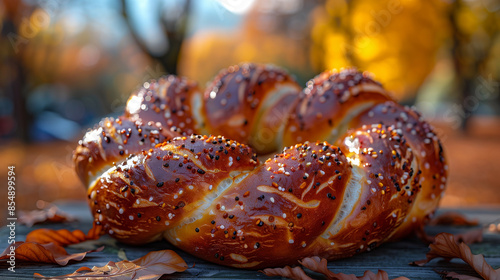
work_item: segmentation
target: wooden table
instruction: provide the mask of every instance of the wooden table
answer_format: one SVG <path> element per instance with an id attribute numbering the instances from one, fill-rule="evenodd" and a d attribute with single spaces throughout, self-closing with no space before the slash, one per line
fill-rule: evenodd
<path id="1" fill-rule="evenodd" d="M 106 246 L 105 251 L 89 254 L 82 262 L 71 262 L 68 266 L 61 267 L 57 265 L 26 263 L 16 262 L 16 272 L 12 273 L 6 269 L 10 266 L 3 261 L 0 262 L 0 279 L 32 279 L 34 272 L 47 276 L 53 276 L 71 273 L 80 267 L 104 266 L 108 261 L 120 261 L 118 254 L 122 249 L 129 260 L 141 257 L 150 251 L 166 249 L 173 249 L 185 260 L 190 268 L 184 272 L 163 276 L 162 279 L 273 279 L 257 271 L 240 270 L 216 265 L 194 257 L 175 248 L 166 242 L 158 242 L 138 247 L 131 246 L 119 243 L 107 236 L 103 236 L 98 241 Z M 454 260 L 450 263 L 443 261 L 435 260 L 423 267 L 418 267 L 407 265 L 412 261 L 424 259 L 429 248 L 415 237 L 407 240 L 385 244 L 369 253 L 364 253 L 350 258 L 329 263 L 328 267 L 333 271 L 360 276 L 366 270 L 371 270 L 375 273 L 378 269 L 385 270 L 392 279 L 399 276 L 405 276 L 413 280 L 418 279 L 442 279 L 435 271 L 453 271 L 464 274 L 477 275 L 470 267 L 460 260 Z M 90 212 L 85 202 L 63 202 L 57 204 L 62 210 L 77 217 L 79 222 L 60 224 L 43 224 L 28 228 L 24 226 L 18 226 L 16 230 L 16 241 L 24 240 L 27 233 L 36 228 L 51 228 L 56 229 L 65 228 L 70 230 L 77 229 L 88 230 L 91 226 Z M 500 267 L 500 234 L 485 231 L 483 243 L 470 245 L 474 254 L 483 254 L 489 264 L 496 268 Z M 487 225 L 492 222 L 500 223 L 500 209 L 462 209 L 457 211 L 464 213 L 470 218 L 478 218 L 481 225 Z M 448 232 L 453 233 L 468 230 L 462 227 L 452 227 L 436 226 L 427 228 L 427 232 L 431 233 Z M 0 231 L 0 246 L 2 250 L 7 247 L 8 228 L 4 227 Z M 69 253 L 80 252 L 84 250 L 67 247 Z M 306 270 L 313 278 L 322 279 L 321 275 L 315 274 Z"/>

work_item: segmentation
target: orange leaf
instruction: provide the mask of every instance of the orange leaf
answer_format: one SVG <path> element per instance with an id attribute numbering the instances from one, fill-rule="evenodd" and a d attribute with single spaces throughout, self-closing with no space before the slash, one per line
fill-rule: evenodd
<path id="1" fill-rule="evenodd" d="M 97 239 L 102 235 L 104 234 L 103 227 L 102 225 L 98 225 L 95 223 L 94 223 L 92 228 L 88 231 L 87 236 L 87 240 L 93 240 Z"/>
<path id="2" fill-rule="evenodd" d="M 473 255 L 469 247 L 463 242 L 460 243 L 456 241 L 454 235 L 447 233 L 441 233 L 436 236 L 434 243 L 430 245 L 430 251 L 427 255 L 427 259 L 422 261 L 415 262 L 415 264 L 420 265 L 425 264 L 431 260 L 440 257 L 449 260 L 455 258 L 459 258 L 467 263 L 481 276 L 486 279 L 500 279 L 500 269 L 495 270 L 487 263 L 482 255 Z"/>
<path id="3" fill-rule="evenodd" d="M 95 250 L 80 253 L 72 254 L 68 254 L 65 249 L 61 246 L 53 243 L 44 244 L 40 244 L 32 242 L 26 242 L 18 241 L 4 250 L 4 252 L 0 255 L 0 259 L 7 259 L 11 257 L 8 255 L 14 248 L 16 260 L 20 260 L 33 262 L 50 263 L 56 263 L 62 266 L 66 265 L 70 260 L 78 261 L 82 260 L 86 255 L 87 253 L 96 252 L 102 251 L 104 247 L 101 247 Z"/>
<path id="4" fill-rule="evenodd" d="M 150 280 L 159 279 L 162 275 L 185 271 L 188 267 L 185 261 L 177 254 L 171 250 L 164 250 L 151 252 L 144 256 L 136 260 L 132 261 L 108 262 L 104 267 L 94 267 L 91 269 L 87 267 L 82 267 L 71 274 L 53 277 L 48 277 L 35 273 L 33 278 L 42 279 L 65 279 L 104 276 L 108 279 L 146 279 Z"/>
<path id="5" fill-rule="evenodd" d="M 89 240 L 98 239 L 102 230 L 102 226 L 96 226 L 94 223 L 94 227 L 86 235 L 80 230 L 70 231 L 66 229 L 55 230 L 51 229 L 40 229 L 34 230 L 29 233 L 26 238 L 26 242 L 33 242 L 41 244 L 54 243 L 58 245 L 63 246 L 80 243 Z"/>
<path id="6" fill-rule="evenodd" d="M 462 214 L 457 212 L 446 212 L 432 219 L 429 223 L 429 225 L 449 225 L 470 226 L 474 226 L 478 225 L 478 221 L 477 219 L 473 220 L 471 220 L 466 217 Z"/>
<path id="7" fill-rule="evenodd" d="M 290 266 L 286 266 L 283 268 L 267 268 L 261 271 L 263 273 L 268 276 L 278 276 L 285 277 L 290 279 L 305 280 L 313 280 L 313 279 L 306 275 L 302 268 L 298 266 L 291 268 Z"/>
<path id="8" fill-rule="evenodd" d="M 329 279 L 334 280 L 389 280 L 388 274 L 385 271 L 379 270 L 376 274 L 371 271 L 365 271 L 363 276 L 358 277 L 352 274 L 348 275 L 343 273 L 335 273 L 327 268 L 327 259 L 321 259 L 318 257 L 312 257 L 310 258 L 304 258 L 300 263 L 305 267 L 313 271 L 320 273 L 324 275 Z M 393 280 L 409 280 L 408 278 L 404 277 L 398 277 Z"/>
<path id="9" fill-rule="evenodd" d="M 49 206 L 44 208 L 40 210 L 26 211 L 19 211 L 19 215 L 18 220 L 20 224 L 23 224 L 29 227 L 33 226 L 35 224 L 48 222 L 53 223 L 61 223 L 71 221 L 75 221 L 76 219 L 68 214 L 62 211 L 55 205 L 49 204 Z M 46 205 L 43 202 L 42 205 Z"/>
<path id="10" fill-rule="evenodd" d="M 26 238 L 26 242 L 31 242 L 41 244 L 53 243 L 58 245 L 63 246 L 80 243 L 87 240 L 86 236 L 81 230 L 77 230 L 71 231 L 64 229 L 57 230 L 49 229 L 39 229 L 31 231 Z"/>

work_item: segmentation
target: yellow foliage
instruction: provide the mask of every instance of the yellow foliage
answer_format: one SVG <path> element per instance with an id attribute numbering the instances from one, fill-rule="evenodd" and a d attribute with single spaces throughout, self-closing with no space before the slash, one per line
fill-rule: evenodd
<path id="1" fill-rule="evenodd" d="M 321 67 L 315 70 L 320 71 L 324 68 L 335 68 L 352 65 L 375 74 L 380 81 L 399 98 L 406 98 L 417 89 L 434 67 L 436 53 L 442 45 L 447 28 L 446 15 L 446 4 L 436 1 L 398 0 L 374 1 L 352 1 L 349 11 L 342 20 L 342 26 L 332 25 L 332 13 L 325 14 L 321 17 L 316 17 L 311 38 L 315 42 L 311 51 L 316 58 L 323 57 L 323 63 L 316 63 Z M 344 1 L 329 1 L 324 5 L 327 11 L 345 10 Z M 344 46 L 341 50 L 331 50 L 337 46 Z"/>

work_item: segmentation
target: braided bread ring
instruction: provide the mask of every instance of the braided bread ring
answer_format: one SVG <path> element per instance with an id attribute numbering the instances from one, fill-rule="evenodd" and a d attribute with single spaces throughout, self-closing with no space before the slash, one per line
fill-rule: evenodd
<path id="1" fill-rule="evenodd" d="M 442 145 L 430 126 L 413 110 L 395 103 L 383 88 L 366 74 L 349 69 L 338 72 L 324 72 L 309 82 L 303 92 L 284 70 L 264 65 L 243 64 L 223 70 L 203 93 L 193 81 L 172 76 L 164 77 L 135 92 L 128 101 L 124 116 L 116 120 L 107 119 L 88 132 L 75 151 L 74 160 L 78 175 L 88 187 L 89 202 L 96 222 L 103 224 L 108 234 L 123 242 L 137 245 L 165 238 L 174 245 L 194 255 L 212 262 L 240 268 L 254 269 L 295 264 L 300 259 L 314 255 L 330 259 L 349 257 L 359 252 L 368 251 L 386 241 L 403 237 L 424 224 L 436 209 L 446 183 L 447 167 Z M 276 150 L 282 146 L 289 147 L 260 164 L 257 155 Z M 201 136 L 209 133 L 222 136 Z"/>

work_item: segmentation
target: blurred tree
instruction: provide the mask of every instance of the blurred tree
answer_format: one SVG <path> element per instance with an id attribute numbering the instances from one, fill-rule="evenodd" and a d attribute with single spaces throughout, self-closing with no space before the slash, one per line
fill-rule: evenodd
<path id="1" fill-rule="evenodd" d="M 4 0 L 0 4 L 3 8 L 0 19 L 2 19 L 0 41 L 0 57 L 2 62 L 0 66 L 0 87 L 4 90 L 0 91 L 0 97 L 5 97 L 4 106 L 12 107 L 10 113 L 0 112 L 0 138 L 13 137 L 26 141 L 29 139 L 29 125 L 31 117 L 26 108 L 26 99 L 23 90 L 26 83 L 26 70 L 21 62 L 21 57 L 19 51 L 19 45 L 25 41 L 17 35 L 17 31 L 28 8 L 22 1 L 14 1 Z"/>
<path id="2" fill-rule="evenodd" d="M 485 76 L 498 80 L 500 69 L 490 66 L 499 64 L 499 57 L 494 57 L 495 44 L 499 46 L 498 35 L 500 28 L 500 4 L 494 0 L 475 1 L 455 0 L 451 1 L 437 0 L 426 1 L 410 0 L 389 0 L 379 1 L 357 0 L 327 0 L 324 5 L 317 7 L 313 13 L 314 24 L 312 30 L 311 60 L 317 72 L 327 68 L 339 68 L 352 65 L 375 74 L 378 79 L 403 102 L 412 104 L 420 87 L 434 69 L 439 53 L 451 56 L 454 64 L 455 89 L 458 89 L 461 107 L 458 113 L 463 121 L 461 127 L 465 128 L 467 120 L 477 108 L 476 104 L 468 105 L 468 98 L 476 91 L 478 77 Z M 439 93 L 453 95 L 453 89 Z"/>
<path id="3" fill-rule="evenodd" d="M 464 104 L 459 113 L 462 120 L 462 129 L 466 130 L 468 121 L 479 104 L 466 104 L 476 93 L 477 85 L 477 81 L 479 76 L 490 78 L 494 75 L 496 79 L 500 78 L 500 73 L 494 69 L 487 69 L 488 60 L 492 58 L 492 52 L 495 44 L 500 45 L 497 39 L 500 32 L 500 4 L 493 10 L 489 10 L 488 1 L 472 1 L 454 0 L 449 8 L 449 17 L 451 28 L 452 46 L 451 50 L 455 71 L 457 87 L 460 92 L 460 96 Z"/>
<path id="4" fill-rule="evenodd" d="M 156 34 L 156 36 L 163 36 L 166 38 L 167 46 L 166 50 L 161 53 L 157 53 L 152 50 L 136 31 L 129 12 L 129 1 L 125 0 L 121 0 L 122 14 L 127 24 L 130 33 L 141 50 L 155 61 L 159 63 L 169 74 L 177 74 L 180 50 L 186 34 L 191 5 L 191 0 L 184 0 L 180 8 L 175 11 L 175 13 L 165 13 L 164 1 L 155 1 L 156 7 L 150 7 L 150 10 L 158 13 L 159 23 L 164 34 Z M 149 14 L 144 16 L 150 16 Z"/>

